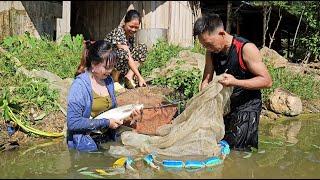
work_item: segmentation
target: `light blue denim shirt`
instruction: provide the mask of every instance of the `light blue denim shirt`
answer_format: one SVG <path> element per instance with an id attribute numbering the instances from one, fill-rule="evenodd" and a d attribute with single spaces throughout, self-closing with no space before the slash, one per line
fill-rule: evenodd
<path id="1" fill-rule="evenodd" d="M 67 142 L 69 148 L 74 148 L 79 150 L 78 145 L 81 149 L 86 150 L 86 144 L 79 144 L 83 136 L 94 130 L 98 130 L 102 128 L 108 128 L 110 123 L 108 119 L 102 118 L 104 119 L 89 119 L 91 112 L 93 99 L 91 81 L 90 82 L 89 72 L 85 70 L 85 72 L 77 76 L 73 82 L 70 88 L 68 97 L 67 114 Z M 112 108 L 117 106 L 114 87 L 114 83 L 112 77 L 108 76 L 104 81 L 105 81 L 107 88 L 112 100 Z"/>

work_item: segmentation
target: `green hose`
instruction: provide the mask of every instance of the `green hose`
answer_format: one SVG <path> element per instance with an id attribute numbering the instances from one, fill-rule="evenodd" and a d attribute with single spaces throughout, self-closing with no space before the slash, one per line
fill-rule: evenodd
<path id="1" fill-rule="evenodd" d="M 10 108 L 11 107 L 8 107 L 9 111 L 9 117 L 16 123 L 24 130 L 27 132 L 30 132 L 41 136 L 50 137 L 60 137 L 65 135 L 61 132 L 62 133 L 50 132 L 45 132 L 34 128 L 23 124 L 21 120 L 16 117 Z"/>

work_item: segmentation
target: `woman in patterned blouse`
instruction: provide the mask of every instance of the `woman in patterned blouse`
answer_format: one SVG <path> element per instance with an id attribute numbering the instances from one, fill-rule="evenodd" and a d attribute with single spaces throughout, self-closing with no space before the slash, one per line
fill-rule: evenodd
<path id="1" fill-rule="evenodd" d="M 106 36 L 105 40 L 112 44 L 116 51 L 118 58 L 117 64 L 115 66 L 116 71 L 113 72 L 114 81 L 119 81 L 119 77 L 120 75 L 124 76 L 125 84 L 127 88 L 135 88 L 136 85 L 133 79 L 134 75 L 137 77 L 140 87 L 147 85 L 144 79 L 141 75 L 138 69 L 139 65 L 145 60 L 147 51 L 147 47 L 145 44 L 141 44 L 135 45 L 134 40 L 134 35 L 138 30 L 140 26 L 141 21 L 141 17 L 139 12 L 135 10 L 129 10 L 126 15 L 124 21 L 124 25 L 118 27 L 113 30 Z"/>

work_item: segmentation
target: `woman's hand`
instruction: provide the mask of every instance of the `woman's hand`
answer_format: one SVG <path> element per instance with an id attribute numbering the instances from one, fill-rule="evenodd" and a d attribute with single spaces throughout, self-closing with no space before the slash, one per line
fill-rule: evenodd
<path id="1" fill-rule="evenodd" d="M 140 78 L 139 79 L 139 85 L 140 87 L 147 86 L 147 85 L 144 79 L 142 77 Z"/>
<path id="2" fill-rule="evenodd" d="M 119 127 L 119 126 L 123 124 L 123 121 L 114 119 L 109 119 L 110 122 L 109 127 L 110 128 L 115 129 Z"/>

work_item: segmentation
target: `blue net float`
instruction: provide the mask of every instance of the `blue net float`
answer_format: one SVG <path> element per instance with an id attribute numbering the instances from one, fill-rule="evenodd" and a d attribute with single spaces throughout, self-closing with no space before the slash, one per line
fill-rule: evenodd
<path id="1" fill-rule="evenodd" d="M 174 160 L 168 159 L 160 161 L 161 162 L 157 161 L 155 159 L 155 153 L 148 154 L 144 156 L 143 161 L 149 166 L 158 170 L 161 168 L 155 164 L 155 160 L 158 164 L 161 164 L 164 169 L 171 169 L 180 170 L 184 168 L 185 169 L 189 172 L 192 172 L 198 170 L 202 168 L 207 168 L 216 166 L 223 163 L 223 158 L 229 154 L 230 154 L 230 149 L 228 143 L 223 140 L 217 143 L 221 145 L 221 152 L 222 158 L 216 156 L 210 157 L 206 159 L 201 161 L 197 160 L 186 160 L 185 162 L 181 160 Z M 119 166 L 125 166 L 125 168 L 129 170 L 136 171 L 132 166 L 134 163 L 134 159 L 131 158 L 133 157 L 123 157 L 119 159 L 114 163 L 121 162 Z M 122 161 L 119 160 L 121 159 Z"/>
<path id="2" fill-rule="evenodd" d="M 163 160 L 161 163 L 162 166 L 167 169 L 180 169 L 184 168 L 189 169 L 198 169 L 208 167 L 212 167 L 223 163 L 223 159 L 220 158 L 216 156 L 214 156 L 202 161 L 192 160 L 187 160 L 184 162 L 181 160 Z M 224 157 L 229 154 L 230 154 L 230 150 L 229 145 L 226 141 L 223 140 L 218 143 L 219 144 L 221 145 L 221 153 L 223 157 Z M 154 167 L 154 154 L 149 154 L 144 157 L 144 161 L 149 165 L 152 167 Z"/>
<path id="3" fill-rule="evenodd" d="M 184 162 L 180 160 L 163 160 L 162 162 L 162 166 L 166 167 L 167 168 L 181 168 L 185 166 Z"/>

